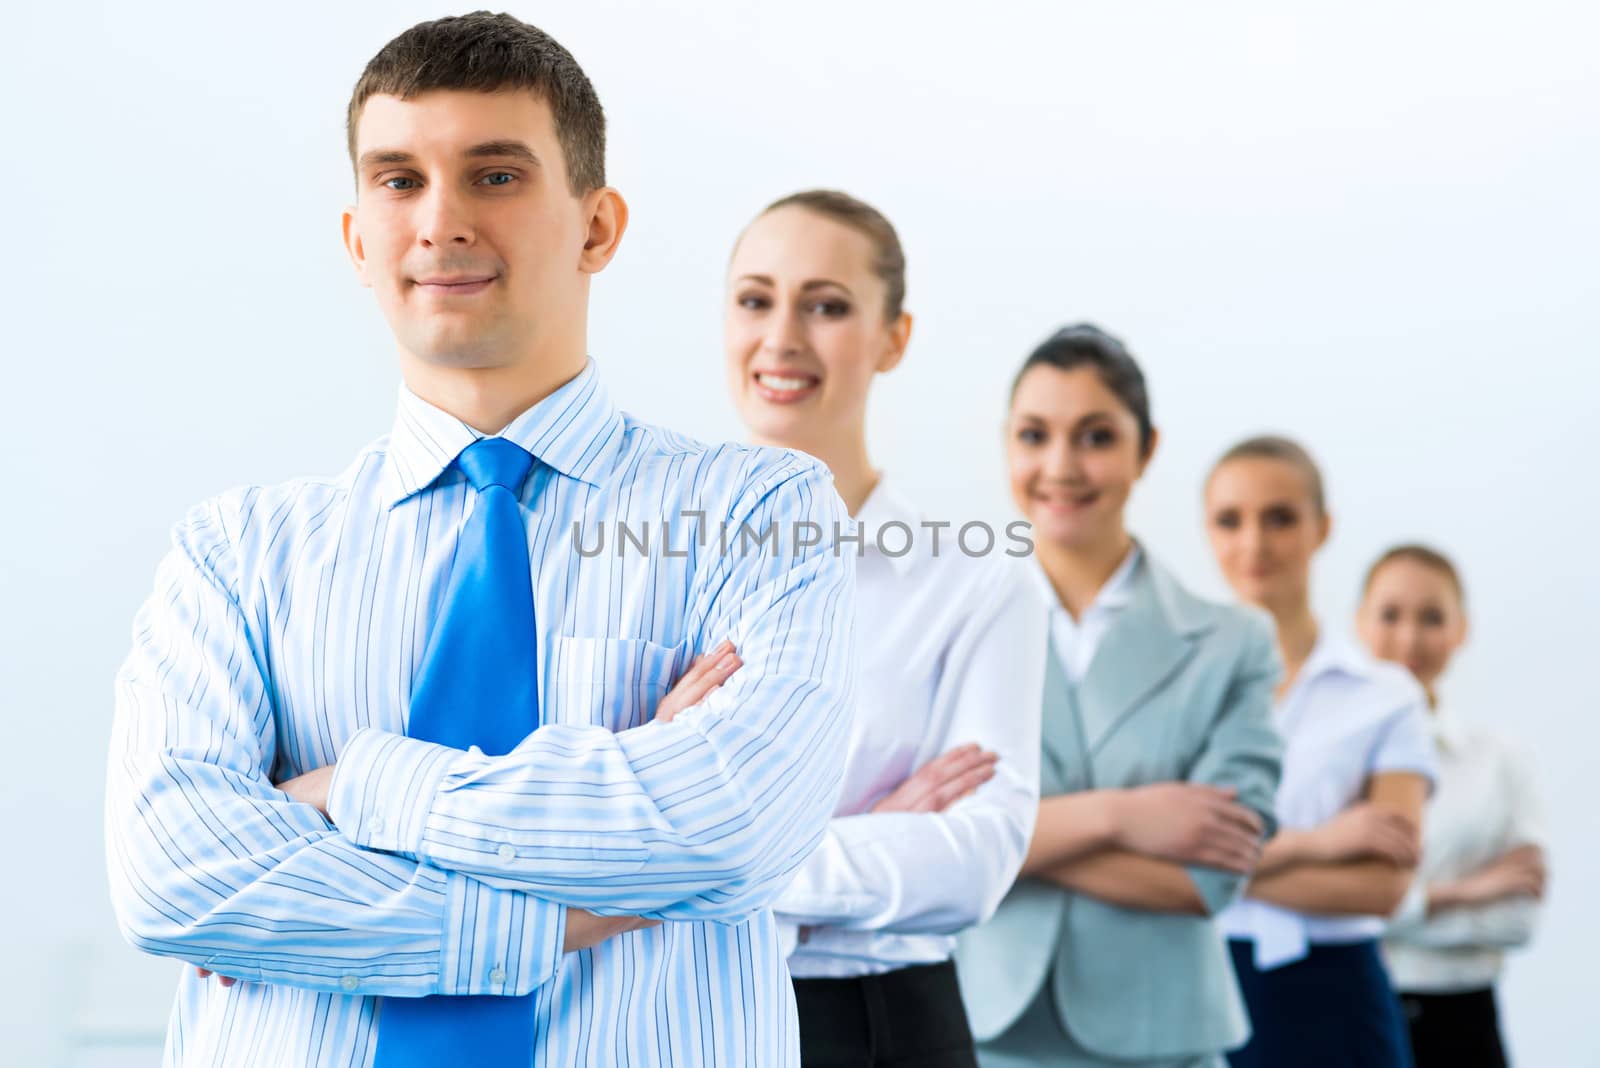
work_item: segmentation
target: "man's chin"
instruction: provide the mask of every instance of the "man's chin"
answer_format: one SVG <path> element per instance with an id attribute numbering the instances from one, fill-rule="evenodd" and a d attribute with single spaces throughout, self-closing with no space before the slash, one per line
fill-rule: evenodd
<path id="1" fill-rule="evenodd" d="M 403 350 L 418 363 L 431 368 L 465 370 L 488 370 L 507 366 L 516 360 L 503 340 L 496 338 L 455 336 L 420 339 L 418 344 L 402 345 Z"/>

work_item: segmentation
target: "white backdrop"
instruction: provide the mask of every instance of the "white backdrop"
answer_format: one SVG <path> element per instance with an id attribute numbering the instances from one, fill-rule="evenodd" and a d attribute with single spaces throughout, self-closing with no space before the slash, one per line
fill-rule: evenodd
<path id="1" fill-rule="evenodd" d="M 1476 633 L 1448 687 L 1453 701 L 1534 747 L 1550 804 L 1555 876 L 1542 938 L 1513 963 L 1504 993 L 1510 1033 L 1526 1065 L 1600 1065 L 1590 1007 L 1600 934 L 1593 780 L 1600 740 L 1592 617 L 1600 598 L 1595 549 L 1600 227 L 1600 17 L 1584 2 L 1295 5 L 1222 3 L 960 4 L 664 5 L 589 1 L 515 6 L 569 45 L 594 80 L 611 117 L 610 177 L 631 201 L 633 229 L 595 291 L 591 344 L 616 395 L 633 412 L 709 438 L 738 434 L 719 374 L 721 275 L 733 234 L 764 201 L 807 185 L 840 186 L 881 206 L 905 237 L 916 326 L 909 359 L 879 390 L 872 427 L 877 458 L 936 517 L 1003 516 L 999 431 L 1006 379 L 1030 346 L 1062 321 L 1091 318 L 1124 336 L 1147 367 L 1165 447 L 1135 501 L 1137 531 L 1196 587 L 1219 594 L 1197 516 L 1198 483 L 1211 457 L 1243 433 L 1276 428 L 1304 438 L 1328 468 L 1337 531 L 1319 571 L 1318 606 L 1332 624 L 1348 619 L 1362 567 L 1387 542 L 1423 537 L 1458 555 L 1470 586 Z M 118 943 L 106 902 L 99 813 L 112 677 L 171 524 L 188 504 L 230 485 L 340 469 L 363 442 L 387 430 L 396 382 L 387 330 L 342 258 L 337 214 L 351 191 L 341 127 L 348 92 L 368 56 L 401 28 L 445 12 L 417 1 L 339 5 L 294 0 L 267 5 L 89 3 L 8 13 L 0 156 L 7 252 L 0 261 L 5 382 L 0 638 L 7 745 L 0 1014 L 11 1064 L 150 1064 L 170 992 L 170 966 L 146 963 Z"/>

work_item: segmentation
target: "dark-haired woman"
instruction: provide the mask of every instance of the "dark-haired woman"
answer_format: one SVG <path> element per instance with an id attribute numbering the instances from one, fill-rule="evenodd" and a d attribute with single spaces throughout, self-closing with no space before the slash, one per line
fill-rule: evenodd
<path id="1" fill-rule="evenodd" d="M 1342 637 L 1321 627 L 1310 609 L 1310 565 L 1331 529 L 1320 470 L 1303 448 L 1288 439 L 1261 436 L 1234 446 L 1215 466 L 1204 489 L 1208 537 L 1223 575 L 1240 599 L 1271 613 L 1286 674 L 1273 715 L 1287 746 L 1276 812 L 1281 831 L 1267 844 L 1244 897 L 1222 916 L 1255 1034 L 1247 1045 L 1229 1055 L 1234 1068 L 1402 1068 L 1410 1063 L 1402 1019 L 1376 941 L 1409 885 L 1418 859 L 1421 808 L 1436 771 L 1420 688 L 1402 669 L 1376 660 Z"/>
<path id="2" fill-rule="evenodd" d="M 912 322 L 904 307 L 904 258 L 894 229 L 877 210 L 841 192 L 813 191 L 784 198 L 766 209 L 741 235 L 732 257 L 724 324 L 728 384 L 740 415 L 757 443 L 806 450 L 826 463 L 860 534 L 857 552 L 857 681 L 854 731 L 835 819 L 774 909 L 798 936 L 789 964 L 795 988 L 805 1066 L 973 1066 L 973 1045 L 950 956 L 956 931 L 988 917 L 1011 882 L 1025 852 L 1037 804 L 1040 684 L 1046 641 L 1046 615 L 1020 563 L 1001 551 L 971 557 L 955 543 L 956 529 L 930 530 L 871 461 L 866 445 L 866 407 L 871 384 L 901 362 Z"/>
<path id="3" fill-rule="evenodd" d="M 1531 938 L 1546 878 L 1538 791 L 1526 756 L 1499 737 L 1467 723 L 1439 700 L 1438 683 L 1467 634 L 1464 588 L 1454 564 L 1440 552 L 1422 545 L 1402 545 L 1385 552 L 1369 570 L 1358 615 L 1358 633 L 1372 655 L 1405 666 L 1425 690 L 1439 762 L 1439 785 L 1427 804 L 1421 863 L 1411 889 L 1385 934 L 1384 953 L 1404 1009 L 1416 1068 L 1504 1068 L 1507 1061 L 1501 1037 L 1494 989 L 1507 951 L 1526 945 Z"/>
<path id="4" fill-rule="evenodd" d="M 985 1068 L 1108 1066 L 1210 1068 L 1247 1035 L 1246 1018 L 1212 914 L 1234 899 L 1270 825 L 1281 750 L 1268 713 L 1279 670 L 1267 622 L 1259 614 L 1194 598 L 1128 531 L 1124 512 L 1158 445 L 1142 372 L 1119 340 L 1086 324 L 1057 332 L 1029 357 L 1015 380 L 1006 428 L 1010 486 L 1015 503 L 1034 526 L 1036 577 L 1052 606 L 1052 653 L 1046 666 L 1040 811 L 1022 874 L 991 921 L 962 935 L 957 958 L 965 975 L 982 978 L 963 987 Z"/>

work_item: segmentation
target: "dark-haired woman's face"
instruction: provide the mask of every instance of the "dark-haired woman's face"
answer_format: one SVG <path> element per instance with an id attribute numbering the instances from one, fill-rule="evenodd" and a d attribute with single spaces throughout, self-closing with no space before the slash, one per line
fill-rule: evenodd
<path id="1" fill-rule="evenodd" d="M 1006 425 L 1007 455 L 1011 493 L 1017 506 L 1032 525 L 1035 538 L 1065 549 L 1082 551 L 1125 536 L 1123 512 L 1135 482 L 1141 477 L 1149 459 L 1141 448 L 1139 420 L 1105 384 L 1093 366 L 1082 366 L 1066 371 L 1046 365 L 1036 365 L 1025 372 L 1017 384 Z"/>
<path id="2" fill-rule="evenodd" d="M 1440 570 L 1413 559 L 1402 557 L 1387 562 L 1374 574 L 1358 612 L 1358 632 L 1365 645 L 1378 658 L 1403 664 L 1430 692 L 1466 636 L 1466 620 L 1459 595 L 1449 577 Z"/>
<path id="3" fill-rule="evenodd" d="M 1326 538 L 1329 522 L 1317 507 L 1304 474 L 1289 462 L 1271 458 L 1248 457 L 1227 461 L 1214 471 L 1205 489 L 1206 528 L 1213 553 L 1226 581 L 1241 600 L 1268 608 L 1292 604 L 1307 595 L 1311 560 Z"/>

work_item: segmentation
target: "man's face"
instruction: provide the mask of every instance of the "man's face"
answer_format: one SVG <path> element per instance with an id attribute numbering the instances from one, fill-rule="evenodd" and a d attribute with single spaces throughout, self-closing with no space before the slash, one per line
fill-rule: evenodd
<path id="1" fill-rule="evenodd" d="M 569 189 L 565 162 L 548 104 L 530 91 L 484 92 L 437 90 L 406 100 L 381 94 L 367 100 L 357 125 L 357 204 L 344 215 L 345 242 L 363 284 L 371 287 L 403 351 L 433 367 L 476 368 L 510 367 L 548 345 L 582 335 L 589 270 L 584 253 L 589 231 L 588 197 L 576 197 Z"/>

